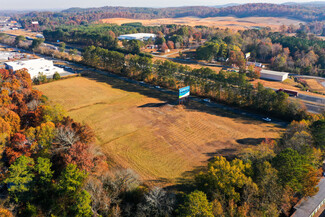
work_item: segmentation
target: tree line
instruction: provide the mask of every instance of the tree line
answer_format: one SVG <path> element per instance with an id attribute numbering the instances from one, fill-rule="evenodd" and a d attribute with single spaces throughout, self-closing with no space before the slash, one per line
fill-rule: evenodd
<path id="1" fill-rule="evenodd" d="M 85 64 L 101 69 L 107 70 L 115 73 L 124 75 L 134 79 L 143 80 L 150 83 L 173 89 L 177 89 L 180 87 L 190 85 L 192 93 L 204 97 L 209 97 L 219 102 L 255 110 L 265 114 L 277 116 L 289 120 L 295 119 L 300 120 L 306 116 L 306 109 L 297 101 L 290 100 L 287 94 L 281 92 L 277 93 L 271 89 L 265 88 L 260 84 L 256 87 L 250 84 L 245 73 L 230 72 L 220 71 L 218 74 L 209 68 L 193 69 L 167 60 L 163 61 L 157 60 L 154 63 L 150 57 L 135 55 L 126 55 L 116 51 L 112 51 L 99 47 L 89 46 L 83 54 L 83 60 Z"/>

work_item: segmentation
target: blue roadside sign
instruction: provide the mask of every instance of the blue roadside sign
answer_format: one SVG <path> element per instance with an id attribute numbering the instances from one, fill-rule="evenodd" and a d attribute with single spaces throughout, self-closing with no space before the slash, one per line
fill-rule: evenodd
<path id="1" fill-rule="evenodd" d="M 190 86 L 186 86 L 188 87 L 180 88 L 179 91 L 179 98 L 181 98 L 186 97 L 190 95 Z"/>

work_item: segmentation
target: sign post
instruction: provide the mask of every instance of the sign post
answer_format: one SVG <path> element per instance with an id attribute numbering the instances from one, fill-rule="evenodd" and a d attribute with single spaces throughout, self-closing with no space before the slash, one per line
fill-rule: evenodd
<path id="1" fill-rule="evenodd" d="M 185 87 L 181 88 L 179 90 L 179 104 L 183 103 L 189 100 L 188 99 L 188 98 L 190 94 L 190 86 Z"/>

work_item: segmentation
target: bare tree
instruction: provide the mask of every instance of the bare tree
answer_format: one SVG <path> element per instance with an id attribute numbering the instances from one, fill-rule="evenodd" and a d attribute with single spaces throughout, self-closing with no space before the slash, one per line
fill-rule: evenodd
<path id="1" fill-rule="evenodd" d="M 78 141 L 79 141 L 79 138 L 75 131 L 73 129 L 66 127 L 59 127 L 57 130 L 56 136 L 56 140 L 59 144 L 59 146 L 58 150 L 65 150 L 69 148 Z"/>
<path id="2" fill-rule="evenodd" d="M 98 178 L 93 177 L 89 178 L 86 187 L 86 189 L 90 194 L 92 198 L 92 208 L 93 212 L 98 216 L 100 215 L 105 216 L 120 216 L 121 212 L 120 205 L 122 201 L 121 197 L 122 193 L 130 191 L 138 187 L 139 185 L 138 175 L 129 169 L 124 170 L 117 170 L 112 174 L 108 173 Z M 132 208 L 132 206 L 126 206 L 130 211 Z"/>
<path id="3" fill-rule="evenodd" d="M 40 105 L 40 101 L 38 100 L 33 100 L 28 103 L 27 104 L 28 109 L 31 111 L 32 111 L 36 110 L 39 105 Z"/>
<path id="4" fill-rule="evenodd" d="M 171 194 L 168 194 L 165 190 L 161 189 L 163 188 L 155 187 L 150 192 L 145 195 L 145 201 L 138 205 L 138 209 L 137 216 L 143 216 L 158 217 L 162 216 L 166 217 L 171 215 L 174 209 L 175 200 L 175 196 Z"/>
<path id="5" fill-rule="evenodd" d="M 99 180 L 93 177 L 92 177 L 88 179 L 88 180 L 86 187 L 87 192 L 91 195 L 92 201 L 91 206 L 92 204 L 92 210 L 95 215 L 96 216 L 100 216 L 100 213 L 103 216 L 108 216 L 110 212 L 111 204 L 111 200 L 107 194 L 106 193 L 104 188 L 103 187 L 103 183 Z"/>

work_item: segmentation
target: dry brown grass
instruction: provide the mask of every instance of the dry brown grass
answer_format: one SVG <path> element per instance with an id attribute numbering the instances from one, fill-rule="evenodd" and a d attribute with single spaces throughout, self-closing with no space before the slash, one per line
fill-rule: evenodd
<path id="1" fill-rule="evenodd" d="M 205 165 L 208 159 L 218 154 L 233 155 L 249 144 L 257 144 L 264 138 L 277 138 L 281 129 L 271 124 L 244 118 L 192 102 L 187 108 L 164 103 L 168 101 L 175 101 L 176 96 L 167 95 L 156 90 L 141 87 L 96 74 L 88 78 L 80 77 L 63 80 L 42 85 L 35 87 L 44 93 L 52 103 L 62 104 L 72 118 L 80 122 L 89 124 L 95 130 L 97 142 L 112 161 L 123 167 L 134 169 L 148 183 L 152 181 L 161 181 L 165 184 L 172 183 L 184 173 L 193 170 L 198 166 Z"/>
<path id="2" fill-rule="evenodd" d="M 278 89 L 282 88 L 297 91 L 302 94 L 314 96 L 321 97 L 325 97 L 325 96 L 320 94 L 309 92 L 304 91 L 300 90 L 301 89 L 295 86 L 295 85 L 299 84 L 291 80 L 292 81 L 288 82 L 284 81 L 285 82 L 270 81 L 259 79 L 257 79 L 251 82 L 254 86 L 255 85 L 259 82 L 260 83 L 264 85 L 262 86 L 269 87 Z M 309 78 L 308 80 L 310 80 Z"/>
<path id="3" fill-rule="evenodd" d="M 222 68 L 222 67 L 206 66 L 204 66 L 199 64 L 189 63 L 185 63 L 178 61 L 173 60 L 173 62 L 175 62 L 184 66 L 188 66 L 193 69 L 199 69 L 203 67 L 205 68 L 209 68 L 218 73 Z M 163 57 L 158 57 L 156 56 L 152 58 L 153 62 L 157 60 L 160 60 L 164 61 L 167 59 Z"/>
<path id="4" fill-rule="evenodd" d="M 294 25 L 299 25 L 299 23 L 303 23 L 305 22 L 285 18 L 265 17 L 249 17 L 245 18 L 227 17 L 210 17 L 206 18 L 190 17 L 184 17 L 180 18 L 173 18 L 151 19 L 145 19 L 147 20 L 139 19 L 117 18 L 102 19 L 101 22 L 106 23 L 114 23 L 120 25 L 125 23 L 136 22 L 140 22 L 146 26 L 153 26 L 165 24 L 174 24 L 194 26 L 198 25 L 202 25 L 211 27 L 228 28 L 236 30 L 242 30 L 254 27 L 270 27 L 274 29 L 278 29 L 282 24 L 289 25 L 293 24 Z"/>
<path id="5" fill-rule="evenodd" d="M 20 35 L 27 36 L 35 38 L 37 34 L 43 34 L 40 32 L 32 32 L 29 30 L 20 29 L 16 30 L 7 30 L 3 32 L 5 33 L 10 33 L 8 34 L 18 35 L 16 36 Z"/>
<path id="6" fill-rule="evenodd" d="M 325 87 L 319 83 L 319 81 L 315 79 L 304 79 L 307 83 L 309 87 L 310 87 L 312 91 L 315 91 L 320 92 L 325 94 Z"/>

